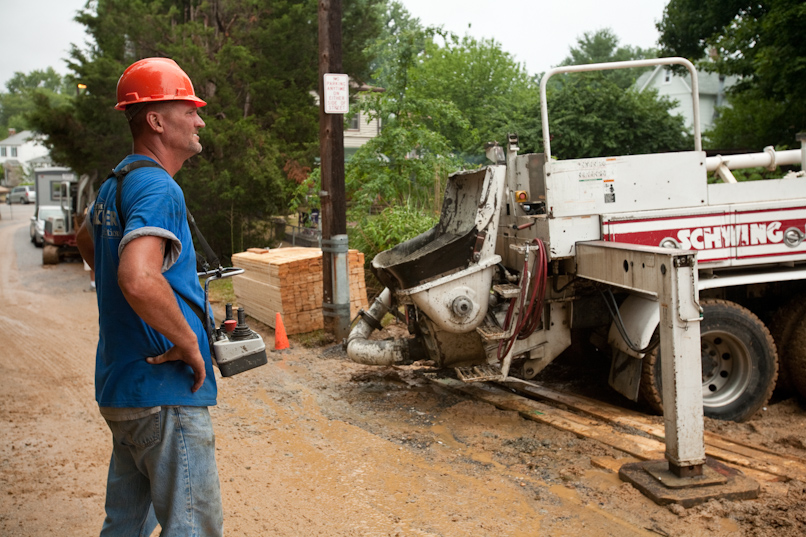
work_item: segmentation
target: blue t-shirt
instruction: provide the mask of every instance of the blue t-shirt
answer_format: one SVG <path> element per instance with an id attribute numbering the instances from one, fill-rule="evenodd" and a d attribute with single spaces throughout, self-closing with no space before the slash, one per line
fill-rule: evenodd
<path id="1" fill-rule="evenodd" d="M 121 207 L 125 229 L 121 229 L 116 207 L 117 182 L 114 177 L 103 183 L 88 216 L 95 247 L 95 274 L 99 312 L 100 335 L 96 358 L 96 399 L 100 407 L 147 407 L 163 405 L 210 406 L 216 403 L 217 390 L 207 337 L 200 319 L 180 296 L 176 296 L 178 305 L 197 337 L 200 349 L 205 361 L 206 379 L 196 394 L 191 392 L 194 376 L 190 366 L 179 360 L 156 365 L 148 364 L 145 358 L 157 356 L 169 350 L 173 345 L 169 340 L 145 323 L 129 305 L 117 283 L 120 254 L 128 243 L 141 236 L 157 236 L 167 239 L 163 274 L 175 292 L 204 310 L 204 294 L 196 273 L 196 259 L 182 189 L 164 169 L 153 167 L 142 167 L 129 172 L 123 183 Z M 141 155 L 130 155 L 119 164 L 115 171 L 136 160 L 153 160 Z"/>

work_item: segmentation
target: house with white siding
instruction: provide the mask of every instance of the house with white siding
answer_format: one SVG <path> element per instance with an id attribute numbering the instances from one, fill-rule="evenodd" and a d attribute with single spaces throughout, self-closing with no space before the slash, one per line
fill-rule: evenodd
<path id="1" fill-rule="evenodd" d="M 0 141 L 0 164 L 4 164 L 10 160 L 16 161 L 24 165 L 36 158 L 46 156 L 49 152 L 42 142 L 41 135 L 38 135 L 31 131 L 25 130 L 18 133 L 10 128 L 8 137 Z"/>
<path id="2" fill-rule="evenodd" d="M 645 72 L 637 80 L 634 87 L 640 91 L 650 88 L 657 90 L 659 95 L 667 97 L 677 105 L 670 113 L 681 115 L 685 120 L 685 126 L 693 132 L 693 106 L 691 94 L 691 75 L 687 71 L 685 75 L 679 75 L 673 72 L 666 66 L 656 66 L 653 70 Z M 697 76 L 699 91 L 700 127 L 703 133 L 712 127 L 718 112 L 718 107 L 726 105 L 725 91 L 736 83 L 739 78 L 733 75 L 727 76 L 711 72 L 698 71 Z"/>
<path id="3" fill-rule="evenodd" d="M 352 155 L 363 145 L 380 133 L 380 121 L 377 117 L 369 119 L 364 112 L 360 111 L 350 118 L 349 124 L 345 127 L 343 135 L 344 139 L 344 143 L 345 161 L 349 160 Z"/>
<path id="4" fill-rule="evenodd" d="M 0 141 L 0 164 L 3 168 L 3 172 L 0 176 L 0 184 L 9 187 L 17 186 L 32 169 L 49 164 L 49 151 L 42 142 L 42 137 L 31 131 L 26 130 L 16 133 L 13 129 L 9 129 L 9 136 Z"/>

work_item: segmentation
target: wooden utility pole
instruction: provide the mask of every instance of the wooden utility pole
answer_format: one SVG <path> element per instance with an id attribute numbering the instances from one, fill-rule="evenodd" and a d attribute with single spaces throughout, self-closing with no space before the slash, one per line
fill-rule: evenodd
<path id="1" fill-rule="evenodd" d="M 318 15 L 320 124 L 320 158 L 322 191 L 320 192 L 322 229 L 322 240 L 329 240 L 335 235 L 346 234 L 346 209 L 343 138 L 343 114 L 325 114 L 324 75 L 328 73 L 342 73 L 342 32 L 341 28 L 342 8 L 342 0 L 319 0 Z M 323 252 L 323 298 L 325 330 L 335 335 L 336 327 L 335 318 L 327 314 L 327 305 L 333 303 L 332 255 Z"/>

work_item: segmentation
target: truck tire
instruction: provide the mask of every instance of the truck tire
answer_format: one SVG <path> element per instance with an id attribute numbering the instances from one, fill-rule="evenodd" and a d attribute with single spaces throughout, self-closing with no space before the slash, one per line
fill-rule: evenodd
<path id="1" fill-rule="evenodd" d="M 797 391 L 801 398 L 806 399 L 806 324 L 801 316 L 797 321 L 789 339 L 787 343 L 786 352 L 785 372 L 788 376 L 789 384 Z"/>
<path id="2" fill-rule="evenodd" d="M 778 369 L 776 346 L 768 330 L 758 317 L 745 308 L 728 300 L 702 300 L 703 316 L 700 327 L 701 337 L 703 397 L 703 408 L 705 416 L 716 419 L 741 422 L 749 419 L 768 402 L 775 387 Z M 642 396 L 656 412 L 663 413 L 660 349 L 659 347 L 644 357 L 640 390 Z"/>
<path id="3" fill-rule="evenodd" d="M 778 382 L 776 389 L 789 392 L 795 389 L 789 364 L 793 362 L 803 362 L 806 358 L 803 354 L 806 350 L 802 346 L 805 340 L 801 338 L 799 346 L 793 343 L 792 338 L 797 327 L 804 324 L 804 319 L 806 315 L 806 296 L 798 295 L 776 310 L 770 323 L 770 332 L 778 350 Z M 797 390 L 802 396 L 806 398 L 806 391 Z M 806 384 L 802 383 L 803 388 L 806 389 Z"/>
<path id="4" fill-rule="evenodd" d="M 44 244 L 42 253 L 43 265 L 53 265 L 58 264 L 60 260 L 59 253 L 59 248 L 51 244 Z"/>

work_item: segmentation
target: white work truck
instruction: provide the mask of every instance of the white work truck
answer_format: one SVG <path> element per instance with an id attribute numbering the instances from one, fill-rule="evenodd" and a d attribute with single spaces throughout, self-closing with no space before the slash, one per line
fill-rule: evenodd
<path id="1" fill-rule="evenodd" d="M 75 241 L 75 233 L 81 221 L 88 200 L 92 198 L 92 182 L 88 176 L 79 176 L 69 168 L 57 167 L 36 169 L 34 173 L 37 192 L 36 209 L 30 225 L 31 241 L 38 246 L 43 246 L 43 264 L 57 264 L 66 256 L 78 257 L 78 252 Z"/>
<path id="2" fill-rule="evenodd" d="M 487 152 L 494 165 L 450 176 L 439 223 L 429 231 L 374 257 L 372 269 L 387 288 L 354 328 L 348 340 L 348 355 L 357 362 L 381 365 L 412 360 L 418 343 L 438 366 L 453 367 L 464 381 L 530 379 L 570 346 L 573 337 L 588 337 L 612 354 L 610 385 L 633 400 L 642 395 L 657 411 L 667 410 L 667 429 L 697 427 L 697 413 L 725 420 L 747 420 L 768 402 L 779 375 L 806 396 L 806 180 L 802 171 L 773 181 L 735 182 L 731 169 L 805 164 L 806 148 L 707 158 L 700 141 L 696 71 L 686 59 L 669 58 L 560 68 L 547 72 L 541 83 L 544 153 L 519 155 L 517 137 L 511 136 L 505 149 L 492 144 Z M 693 151 L 564 160 L 552 158 L 545 87 L 549 77 L 559 73 L 656 65 L 666 63 L 685 65 L 691 73 L 695 126 Z M 367 338 L 385 312 L 404 306 L 413 339 L 377 342 Z M 686 466 L 702 460 L 696 440 L 693 455 L 674 445 L 672 462 Z M 714 172 L 720 181 L 709 185 L 708 172 Z M 675 400 L 674 409 L 662 402 Z"/>

